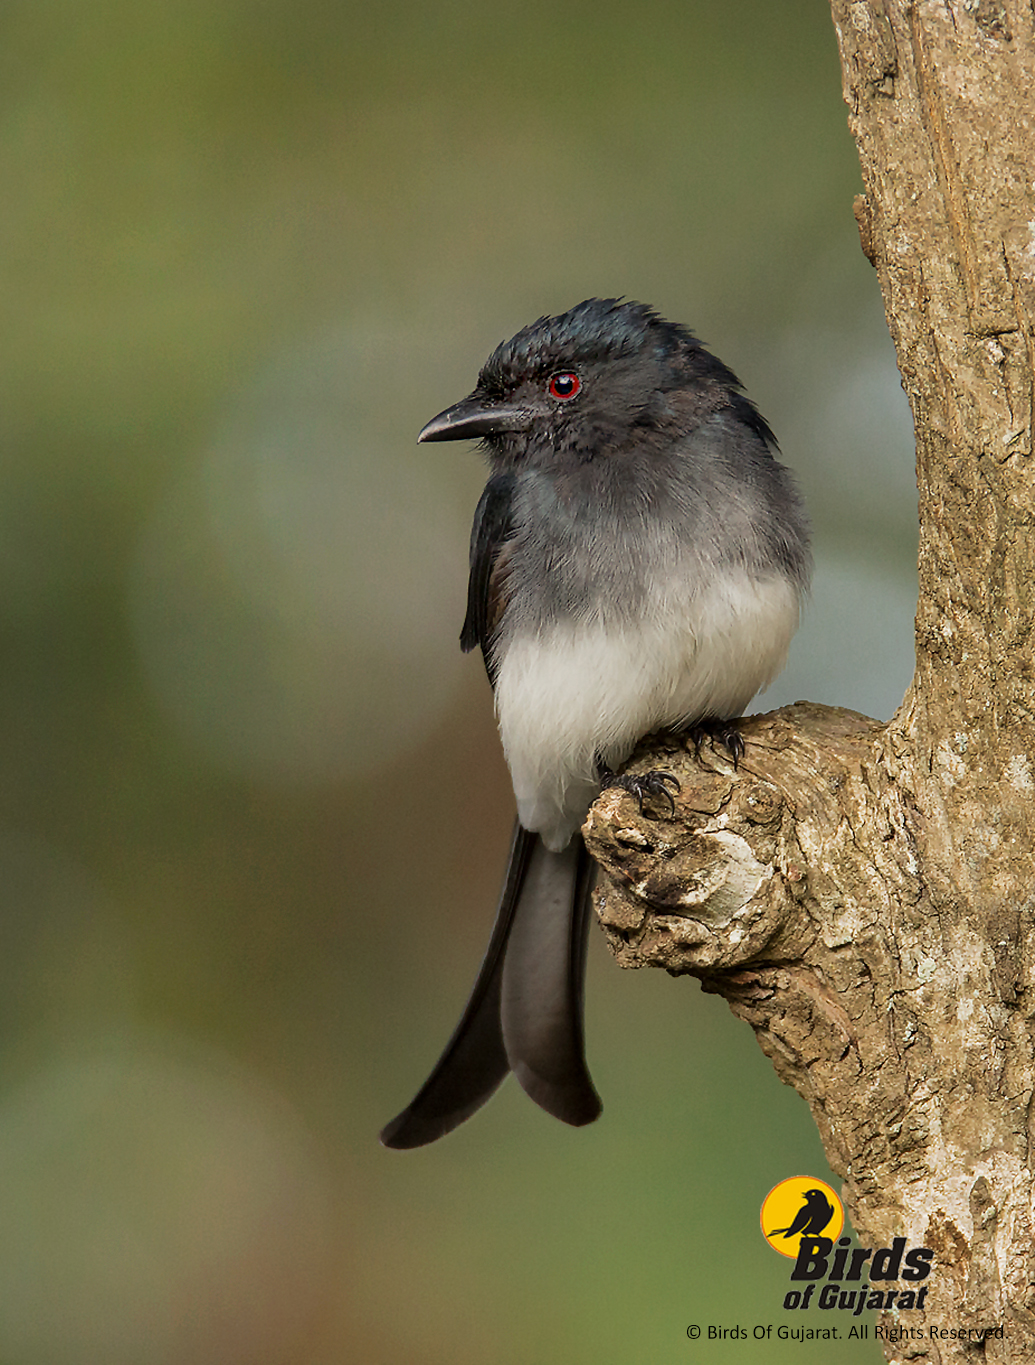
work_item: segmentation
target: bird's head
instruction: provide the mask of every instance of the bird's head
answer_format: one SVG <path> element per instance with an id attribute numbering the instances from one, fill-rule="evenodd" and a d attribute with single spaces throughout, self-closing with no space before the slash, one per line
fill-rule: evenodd
<path id="1" fill-rule="evenodd" d="M 580 461 L 601 457 L 670 427 L 686 431 L 720 408 L 736 405 L 765 429 L 759 433 L 771 440 L 767 427 L 741 393 L 738 379 L 684 328 L 669 322 L 641 303 L 591 298 L 557 317 L 543 317 L 497 347 L 481 370 L 474 392 L 427 423 L 417 439 L 422 442 L 468 438 L 482 438 L 493 463 L 502 469 L 528 463 L 549 466 L 566 457 Z"/>

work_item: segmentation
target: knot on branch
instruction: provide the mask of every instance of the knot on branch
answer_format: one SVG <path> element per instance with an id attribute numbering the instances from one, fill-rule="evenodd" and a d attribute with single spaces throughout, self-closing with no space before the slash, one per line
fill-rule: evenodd
<path id="1" fill-rule="evenodd" d="M 735 1013 L 751 1024 L 779 1074 L 809 1100 L 835 1170 L 848 1171 L 852 1153 L 867 1152 L 872 1172 L 915 1151 L 926 1140 L 922 1108 L 906 1115 L 903 1097 L 910 1086 L 903 1054 L 917 1041 L 918 1021 L 902 992 L 903 975 L 889 927 L 903 903 L 918 903 L 912 836 L 905 826 L 902 794 L 887 777 L 880 723 L 846 710 L 802 703 L 743 722 L 745 753 L 736 769 L 722 749 L 705 746 L 697 757 L 692 742 L 673 736 L 650 737 L 632 757 L 629 770 L 668 769 L 680 782 L 673 812 L 647 801 L 644 811 L 622 788 L 605 789 L 591 810 L 582 833 L 603 871 L 596 894 L 597 913 L 614 956 L 624 967 L 652 966 L 699 977 L 705 990 L 723 995 Z M 928 953 L 906 973 L 923 974 Z"/>
<path id="2" fill-rule="evenodd" d="M 651 965 L 707 977 L 763 962 L 800 960 L 821 928 L 809 905 L 829 879 L 832 845 L 852 836 L 853 821 L 864 819 L 872 794 L 863 778 L 862 765 L 880 725 L 847 710 L 800 704 L 743 722 L 746 752 L 737 769 L 721 749 L 706 746 L 695 756 L 693 745 L 673 736 L 649 737 L 633 756 L 628 771 L 665 768 L 681 783 L 672 814 L 648 804 L 643 808 L 619 787 L 605 790 L 591 810 L 583 831 L 588 847 L 605 872 L 597 897 L 597 913 L 617 960 L 628 967 Z M 859 925 L 844 923 L 840 932 L 852 937 Z"/>
<path id="3" fill-rule="evenodd" d="M 596 894 L 597 913 L 614 956 L 626 967 L 652 966 L 695 976 L 752 1027 L 780 1077 L 809 1102 L 832 1168 L 845 1178 L 844 1194 L 860 1236 L 870 1245 L 890 1246 L 895 1236 L 938 1252 L 946 1305 L 965 1291 L 966 1312 L 978 1326 L 995 1321 L 1009 1275 L 1029 1294 L 1029 1263 L 1015 1249 L 1031 1245 L 1029 1154 L 1035 1139 L 1035 1047 L 1030 1028 L 1029 940 L 1035 941 L 1032 901 L 1002 900 L 992 878 L 987 906 L 966 905 L 958 880 L 991 863 L 957 858 L 955 848 L 969 849 L 971 829 L 925 798 L 924 773 L 918 770 L 908 704 L 889 726 L 849 711 L 802 703 L 742 722 L 745 752 L 736 769 L 724 750 L 671 736 L 651 736 L 631 758 L 630 772 L 667 768 L 680 781 L 673 808 L 647 800 L 645 810 L 622 788 L 605 789 L 591 809 L 582 833 L 602 871 Z M 998 836 L 1009 858 L 1015 845 Z"/>

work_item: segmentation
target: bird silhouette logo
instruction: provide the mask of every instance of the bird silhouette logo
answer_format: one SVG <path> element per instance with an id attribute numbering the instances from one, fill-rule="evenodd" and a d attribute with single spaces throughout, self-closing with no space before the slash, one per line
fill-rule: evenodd
<path id="1" fill-rule="evenodd" d="M 762 1233 L 768 1243 L 781 1254 L 791 1258 L 796 1258 L 801 1237 L 821 1235 L 836 1240 L 844 1226 L 844 1211 L 839 1197 L 829 1185 L 813 1177 L 799 1176 L 781 1182 L 770 1191 L 763 1204 L 760 1219 Z"/>
<path id="2" fill-rule="evenodd" d="M 803 1205 L 789 1227 L 770 1231 L 766 1236 L 773 1237 L 780 1235 L 787 1237 L 802 1234 L 819 1235 L 834 1216 L 834 1209 L 822 1190 L 815 1188 L 806 1191 Z"/>

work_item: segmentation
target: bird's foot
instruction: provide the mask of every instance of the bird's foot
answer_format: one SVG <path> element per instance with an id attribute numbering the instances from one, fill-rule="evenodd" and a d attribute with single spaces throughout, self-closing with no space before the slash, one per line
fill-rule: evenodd
<path id="1" fill-rule="evenodd" d="M 681 789 L 681 785 L 675 775 L 663 770 L 653 769 L 641 774 L 628 774 L 618 775 L 604 765 L 600 767 L 600 780 L 602 790 L 615 787 L 621 788 L 636 797 L 642 814 L 645 800 L 650 797 L 663 798 L 668 802 L 670 815 L 675 816 L 675 804 L 672 789 L 677 792 Z"/>
<path id="2" fill-rule="evenodd" d="M 694 724 L 688 731 L 688 736 L 693 745 L 695 757 L 699 761 L 701 746 L 709 738 L 713 744 L 719 743 L 727 750 L 735 770 L 745 750 L 745 744 L 736 721 L 707 719 Z"/>

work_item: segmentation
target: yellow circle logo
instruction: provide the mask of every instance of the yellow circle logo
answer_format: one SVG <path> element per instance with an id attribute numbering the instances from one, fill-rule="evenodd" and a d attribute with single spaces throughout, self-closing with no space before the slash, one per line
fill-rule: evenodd
<path id="1" fill-rule="evenodd" d="M 835 1242 L 844 1227 L 844 1211 L 840 1198 L 828 1184 L 811 1176 L 798 1176 L 782 1181 L 770 1191 L 763 1203 L 760 1215 L 761 1231 L 770 1246 L 784 1256 L 795 1260 L 802 1236 L 823 1236 Z"/>

